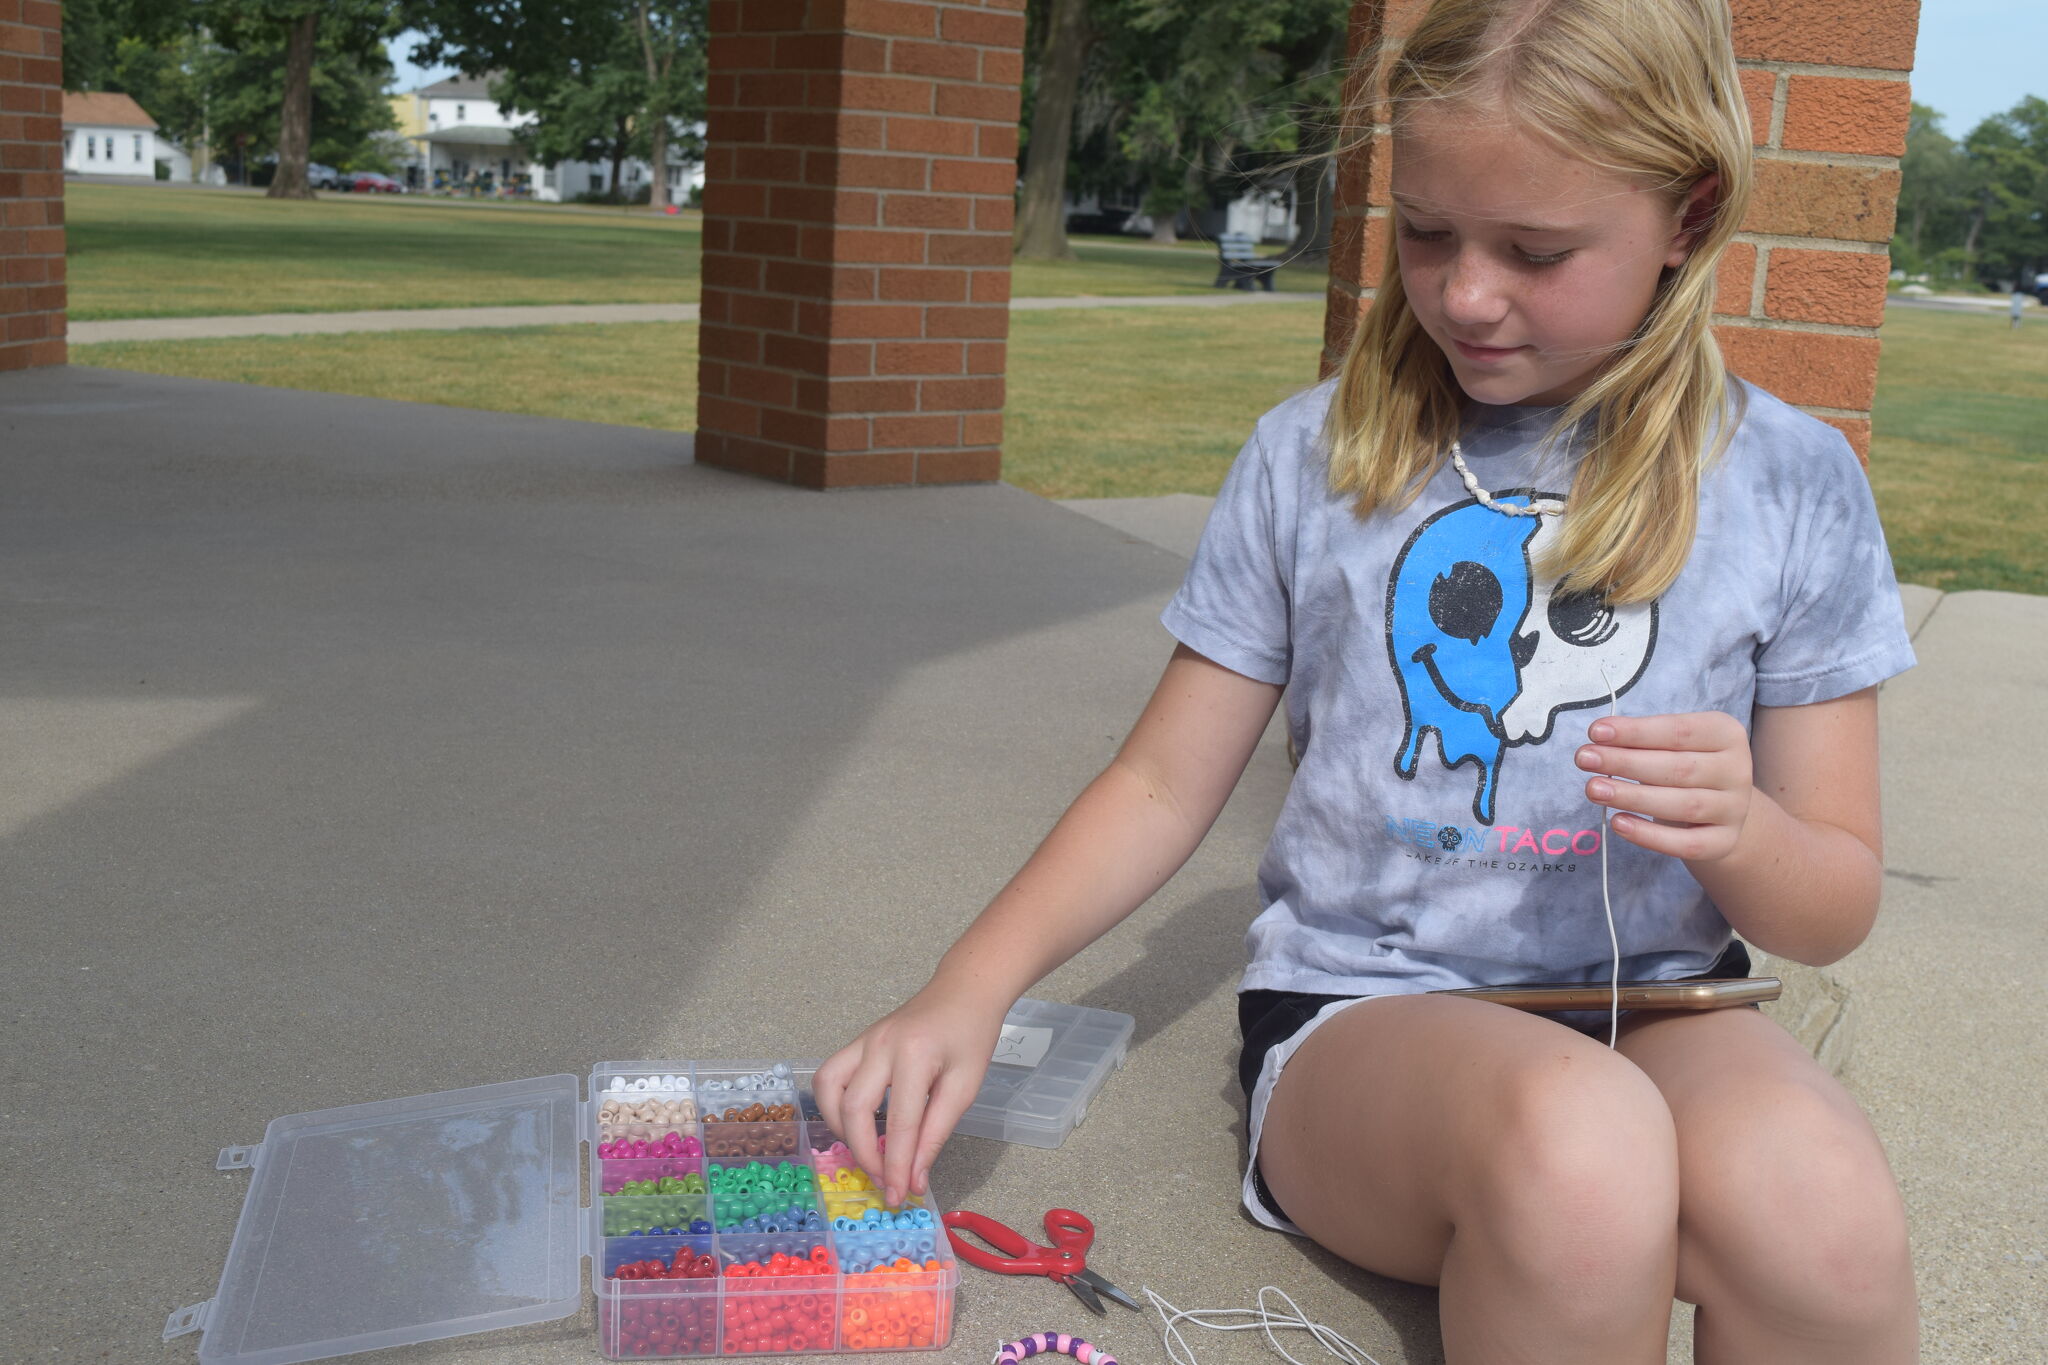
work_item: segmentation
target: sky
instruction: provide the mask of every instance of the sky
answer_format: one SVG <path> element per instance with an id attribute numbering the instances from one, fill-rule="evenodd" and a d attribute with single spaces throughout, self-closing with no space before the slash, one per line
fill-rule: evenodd
<path id="1" fill-rule="evenodd" d="M 1914 71 L 1911 77 L 1915 100 L 1944 114 L 1943 130 L 1959 139 L 1985 117 L 2008 109 L 2029 93 L 2048 99 L 2048 4 L 2041 0 L 1922 0 Z M 417 38 L 406 33 L 387 44 L 398 73 L 395 88 L 404 92 L 454 73 L 451 68 L 418 68 L 406 57 Z"/>

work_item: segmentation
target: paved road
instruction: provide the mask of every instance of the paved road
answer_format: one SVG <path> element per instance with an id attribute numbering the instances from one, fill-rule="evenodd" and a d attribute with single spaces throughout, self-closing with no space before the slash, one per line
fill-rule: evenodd
<path id="1" fill-rule="evenodd" d="M 2010 295 L 1962 296 L 1917 296 L 1893 294 L 1886 299 L 1886 308 L 1899 308 L 2005 314 L 2010 308 Z M 2032 314 L 2039 311 L 2040 305 L 2031 299 L 2025 306 L 2025 313 Z"/>
<path id="2" fill-rule="evenodd" d="M 818 1056 L 922 982 L 936 950 L 1011 872 L 1128 727 L 1170 648 L 1155 619 L 1185 564 L 1161 533 L 1103 522 L 1005 486 L 818 495 L 694 466 L 679 434 L 73 367 L 0 375 L 1 746 L 8 1033 L 1 1259 L 10 1272 L 0 1360 L 193 1361 L 193 1340 L 157 1342 L 168 1311 L 212 1295 L 250 1177 L 213 1168 L 222 1145 L 257 1141 L 271 1117 L 519 1078 L 585 1071 L 605 1058 Z M 2039 821 L 2048 790 L 2048 599 L 1964 592 L 1915 614 L 1922 666 L 1889 685 L 1884 706 L 1891 898 L 1871 943 L 1834 970 L 1853 992 L 1858 1039 L 1845 1074 L 1887 1139 L 1912 1211 L 1931 1363 L 2048 1360 L 2048 1007 Z M 1026 1224 L 1054 1202 L 1087 1210 L 1101 1227 L 1096 1262 L 1120 1285 L 1152 1286 L 1183 1307 L 1243 1304 L 1273 1283 L 1389 1365 L 1440 1361 L 1433 1294 L 1366 1275 L 1239 1217 L 1233 990 L 1258 856 L 1289 779 L 1284 751 L 1269 740 L 1191 864 L 1130 922 L 1044 982 L 1038 994 L 1135 1014 L 1131 1058 L 1059 1150 L 960 1139 L 934 1172 L 940 1200 Z M 1077 1325 L 1048 1285 L 968 1273 L 951 1361 L 1028 1331 Z M 589 1309 L 578 1319 L 379 1355 L 409 1365 L 566 1365 L 595 1359 Z M 1127 1360 L 1161 1357 L 1138 1315 L 1115 1309 L 1100 1341 Z M 506 1250 L 394 1237 L 389 1256 L 405 1267 Z M 297 1306 L 311 1328 L 342 1332 L 355 1299 L 340 1285 Z M 1243 1335 L 1197 1343 L 1205 1365 L 1269 1360 Z M 362 1216 L 404 1214 L 374 1185 Z M 1165 507 L 1183 537 L 1201 508 Z"/>
<path id="3" fill-rule="evenodd" d="M 566 305 L 265 314 L 72 322 L 68 338 L 75 346 L 103 342 L 174 340 L 361 332 L 524 327 L 575 324 L 697 321 L 700 306 L 693 303 L 655 304 Z M 1221 290 L 1210 293 L 1185 295 L 1036 297 L 1011 300 L 1010 308 L 1017 311 L 1127 307 L 1209 308 L 1323 301 L 1322 293 Z"/>

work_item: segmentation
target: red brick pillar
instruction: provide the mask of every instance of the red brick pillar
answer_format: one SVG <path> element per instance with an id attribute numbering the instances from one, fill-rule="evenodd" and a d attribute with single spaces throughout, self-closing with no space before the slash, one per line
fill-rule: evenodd
<path id="1" fill-rule="evenodd" d="M 1757 148 L 1755 185 L 1748 215 L 1722 261 L 1714 330 L 1731 369 L 1841 429 L 1866 461 L 1892 232 L 1910 103 L 1908 82 L 1917 33 L 1918 0 L 1733 0 L 1734 37 Z M 1326 327 L 1325 370 L 1335 363 L 1391 261 L 1387 219 L 1387 140 L 1385 128 L 1341 162 Z M 1352 54 L 1363 54 L 1387 32 L 1405 33 L 1426 9 L 1426 0 L 1358 0 L 1353 12 Z"/>
<path id="2" fill-rule="evenodd" d="M 999 471 L 1024 0 L 712 0 L 696 458 L 706 463 L 817 488 L 995 480 Z"/>
<path id="3" fill-rule="evenodd" d="M 61 132 L 60 5 L 53 0 L 0 0 L 0 371 L 66 363 L 66 309 Z"/>

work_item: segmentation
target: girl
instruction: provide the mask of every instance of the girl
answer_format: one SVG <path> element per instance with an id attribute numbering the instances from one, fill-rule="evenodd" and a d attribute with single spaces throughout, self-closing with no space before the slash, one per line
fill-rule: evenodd
<path id="1" fill-rule="evenodd" d="M 1604 1015 L 1585 1033 L 1555 1019 L 1429 992 L 1484 983 L 1746 974 L 1741 943 L 1815 965 L 1841 958 L 1869 932 L 1881 888 L 1875 685 L 1913 662 L 1868 484 L 1839 432 L 1726 375 L 1708 327 L 1716 261 L 1744 215 L 1752 144 L 1723 0 L 1438 0 L 1383 70 L 1392 117 L 1391 225 L 1398 257 L 1337 377 L 1264 416 L 1232 469 L 1166 624 L 1181 643 L 1122 750 L 910 999 L 832 1058 L 816 1076 L 820 1107 L 894 1199 L 922 1187 L 936 1151 L 976 1092 L 1008 1004 L 1157 891 L 1204 837 L 1282 696 L 1300 764 L 1263 862 L 1240 1004 L 1251 1141 L 1243 1202 L 1261 1224 L 1303 1234 L 1374 1272 L 1439 1287 L 1445 1352 L 1452 1362 L 1661 1362 L 1673 1294 L 1695 1305 L 1699 1361 L 1888 1363 L 1916 1358 L 1916 1310 L 1901 1202 L 1872 1129 L 1843 1088 L 1758 1011 L 1630 1016 L 1611 1049 Z M 895 1138 L 879 1167 L 871 1118 L 887 1090 Z"/>

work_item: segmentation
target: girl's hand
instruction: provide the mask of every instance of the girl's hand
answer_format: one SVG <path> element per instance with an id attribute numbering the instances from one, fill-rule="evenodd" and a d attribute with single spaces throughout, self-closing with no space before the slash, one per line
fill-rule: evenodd
<path id="1" fill-rule="evenodd" d="M 1601 717 L 1589 726 L 1589 742 L 1575 755 L 1580 768 L 1603 775 L 1586 782 L 1587 799 L 1618 811 L 1611 819 L 1612 831 L 1636 845 L 1693 863 L 1714 862 L 1727 857 L 1736 847 L 1749 814 L 1754 793 L 1750 739 L 1742 724 L 1723 712 L 1672 715 Z"/>
<path id="2" fill-rule="evenodd" d="M 858 1166 L 879 1176 L 886 1204 L 895 1208 L 908 1193 L 926 1194 L 929 1167 L 961 1116 L 972 1103 L 991 1060 L 1009 1002 L 967 1002 L 936 995 L 930 986 L 876 1023 L 819 1067 L 814 1079 L 814 1095 L 827 1124 L 845 1140 Z M 884 1156 L 877 1139 L 875 1114 L 888 1092 L 890 1141 Z"/>

